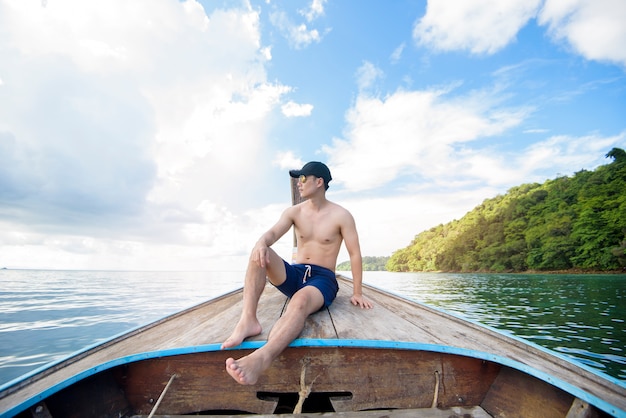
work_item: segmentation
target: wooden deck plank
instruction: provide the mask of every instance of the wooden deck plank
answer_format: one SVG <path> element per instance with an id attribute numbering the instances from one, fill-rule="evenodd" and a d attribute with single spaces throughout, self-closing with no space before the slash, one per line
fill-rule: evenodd
<path id="1" fill-rule="evenodd" d="M 336 299 L 329 309 L 339 338 L 344 339 L 357 339 L 403 341 L 421 341 L 431 343 L 440 343 L 440 341 L 433 338 L 420 327 L 400 317 L 394 312 L 388 309 L 387 305 L 378 303 L 378 296 L 373 294 L 369 289 L 364 288 L 364 296 L 372 300 L 374 305 L 373 310 L 362 309 L 351 304 L 350 300 L 353 290 L 351 281 L 344 280 L 340 282 L 340 290 Z"/>
<path id="2" fill-rule="evenodd" d="M 338 337 L 329 309 L 325 308 L 324 309 L 310 316 L 306 320 L 304 329 L 298 338 L 307 339 L 336 339 Z"/>

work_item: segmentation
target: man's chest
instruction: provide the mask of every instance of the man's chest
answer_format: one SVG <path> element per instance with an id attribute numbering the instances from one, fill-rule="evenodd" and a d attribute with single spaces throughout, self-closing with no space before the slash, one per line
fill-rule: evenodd
<path id="1" fill-rule="evenodd" d="M 314 223 L 305 224 L 296 225 L 296 233 L 298 238 L 301 243 L 304 243 L 313 241 L 322 244 L 331 244 L 342 240 L 339 226 L 335 224 L 324 223 L 312 224 Z"/>

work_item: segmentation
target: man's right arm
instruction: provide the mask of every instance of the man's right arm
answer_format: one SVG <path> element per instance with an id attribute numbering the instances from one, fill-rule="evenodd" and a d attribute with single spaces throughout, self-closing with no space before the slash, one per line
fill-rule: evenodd
<path id="1" fill-rule="evenodd" d="M 286 233 L 287 233 L 294 223 L 294 207 L 290 207 L 283 212 L 277 223 L 262 235 L 256 243 L 251 256 L 253 261 L 257 263 L 261 267 L 265 267 L 269 262 L 269 256 L 267 249 L 282 237 Z"/>

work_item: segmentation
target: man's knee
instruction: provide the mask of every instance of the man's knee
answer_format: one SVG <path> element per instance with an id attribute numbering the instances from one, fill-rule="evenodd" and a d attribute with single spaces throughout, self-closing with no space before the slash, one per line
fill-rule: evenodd
<path id="1" fill-rule="evenodd" d="M 295 309 L 304 311 L 310 314 L 320 309 L 324 304 L 324 297 L 320 290 L 312 286 L 306 286 L 293 295 L 289 303 L 289 307 Z"/>

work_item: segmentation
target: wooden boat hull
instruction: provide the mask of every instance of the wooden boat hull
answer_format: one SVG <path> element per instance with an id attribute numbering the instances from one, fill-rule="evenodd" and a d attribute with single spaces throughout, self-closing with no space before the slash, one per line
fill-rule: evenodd
<path id="1" fill-rule="evenodd" d="M 568 386 L 563 382 L 549 383 L 528 373 L 492 360 L 488 353 L 468 353 L 449 347 L 378 341 L 296 340 L 275 362 L 255 386 L 241 386 L 230 378 L 224 368 L 226 358 L 246 355 L 261 344 L 247 342 L 244 349 L 221 351 L 217 345 L 194 347 L 142 354 L 104 364 L 41 394 L 38 401 L 27 403 L 28 409 L 19 416 L 31 416 L 29 410 L 45 409 L 53 417 L 122 416 L 149 415 L 171 377 L 175 376 L 157 409 L 158 415 L 215 414 L 259 414 L 292 413 L 302 389 L 310 391 L 302 412 L 335 412 L 378 410 L 416 410 L 430 408 L 447 409 L 459 407 L 496 417 L 566 417 L 572 408 L 585 408 L 593 413 L 585 416 L 606 416 L 601 411 L 585 402 L 575 402 L 588 395 L 574 389 L 572 394 L 557 385 Z"/>
<path id="2" fill-rule="evenodd" d="M 223 341 L 240 312 L 240 294 L 233 293 L 120 336 L 77 354 L 0 388 L 0 417 L 109 417 L 156 416 L 291 413 L 300 399 L 303 413 L 336 413 L 340 416 L 507 417 L 561 417 L 626 416 L 626 390 L 618 382 L 599 376 L 535 346 L 423 306 L 368 287 L 367 294 L 377 305 L 371 312 L 354 308 L 349 304 L 350 284 L 342 279 L 340 296 L 327 312 L 321 312 L 309 318 L 301 337 L 293 342 L 254 386 L 240 386 L 224 371 L 227 357 L 238 358 L 261 346 L 268 331 L 232 350 L 221 350 L 218 341 Z M 266 331 L 282 312 L 286 301 L 279 293 L 268 287 L 259 317 Z"/>

